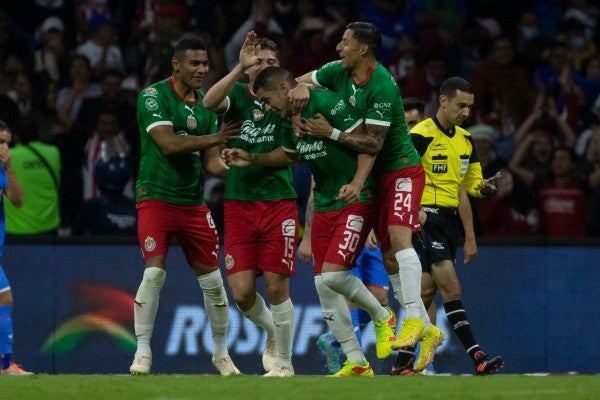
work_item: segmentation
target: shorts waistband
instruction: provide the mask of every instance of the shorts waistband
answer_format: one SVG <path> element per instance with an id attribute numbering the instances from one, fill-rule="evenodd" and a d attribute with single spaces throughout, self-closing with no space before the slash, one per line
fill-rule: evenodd
<path id="1" fill-rule="evenodd" d="M 445 216 L 455 216 L 459 213 L 457 208 L 449 207 L 426 206 L 421 206 L 421 210 L 427 212 L 425 213 L 430 213 Z"/>

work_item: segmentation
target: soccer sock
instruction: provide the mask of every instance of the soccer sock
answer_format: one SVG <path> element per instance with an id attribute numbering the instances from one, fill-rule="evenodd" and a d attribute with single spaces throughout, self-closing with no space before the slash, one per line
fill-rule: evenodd
<path id="1" fill-rule="evenodd" d="M 397 274 L 389 274 L 388 277 L 392 286 L 393 293 L 394 297 L 399 303 L 403 309 L 405 308 L 404 303 L 402 288 L 401 282 L 400 281 L 400 277 L 399 273 L 395 273 Z"/>
<path id="2" fill-rule="evenodd" d="M 275 325 L 273 323 L 273 317 L 272 312 L 268 309 L 264 300 L 261 295 L 257 292 L 255 295 L 255 302 L 253 306 L 247 311 L 242 314 L 259 327 L 263 329 L 267 332 L 267 337 L 272 338 L 274 334 Z"/>
<path id="3" fill-rule="evenodd" d="M 395 257 L 399 266 L 400 282 L 402 289 L 403 302 L 406 314 L 406 318 L 417 318 L 421 316 L 421 312 L 420 308 L 422 304 L 420 293 L 422 268 L 417 254 L 414 248 L 408 248 L 395 253 Z"/>
<path id="4" fill-rule="evenodd" d="M 474 355 L 477 351 L 481 350 L 479 345 L 477 344 L 473 334 L 465 311 L 461 300 L 455 300 L 444 303 L 444 307 L 447 318 L 453 330 L 467 351 L 468 355 L 474 360 Z"/>
<path id="5" fill-rule="evenodd" d="M 293 342 L 294 309 L 292 301 L 289 298 L 281 304 L 275 305 L 271 305 L 271 307 L 275 329 L 274 337 L 275 337 L 278 354 L 278 357 L 283 363 L 291 365 L 292 350 Z"/>
<path id="6" fill-rule="evenodd" d="M 218 358 L 229 355 L 226 343 L 229 323 L 229 312 L 228 301 L 219 269 L 207 274 L 197 276 L 199 284 L 203 291 L 205 311 L 210 324 L 214 343 L 214 348 L 213 357 Z"/>
<path id="7" fill-rule="evenodd" d="M 360 312 L 361 310 L 356 308 L 352 308 L 351 310 L 350 308 L 350 313 L 355 334 L 360 345 L 362 346 L 362 336 L 360 320 Z"/>
<path id="8" fill-rule="evenodd" d="M 349 309 L 344 296 L 332 290 L 329 286 L 324 283 L 322 274 L 315 276 L 315 285 L 321 305 L 323 316 L 329 328 L 340 344 L 349 362 L 361 365 L 365 365 L 367 362 L 366 358 L 359 344 L 352 325 Z"/>
<path id="9" fill-rule="evenodd" d="M 160 291 L 165 281 L 166 275 L 166 270 L 156 267 L 149 267 L 144 270 L 142 281 L 138 289 L 134 302 L 134 328 L 137 339 L 137 351 L 143 354 L 150 355 L 151 353 L 150 342 L 159 303 Z"/>
<path id="10" fill-rule="evenodd" d="M 12 360 L 12 324 L 11 313 L 12 309 L 11 306 L 5 305 L 0 305 L 0 355 L 2 355 L 2 369 L 5 369 L 9 367 Z"/>
<path id="11" fill-rule="evenodd" d="M 374 296 L 358 278 L 350 274 L 350 271 L 338 271 L 336 272 L 326 272 L 321 275 L 324 283 L 334 291 L 344 296 L 358 307 L 369 313 L 373 321 L 379 321 L 388 318 L 390 312 L 380 304 Z"/>

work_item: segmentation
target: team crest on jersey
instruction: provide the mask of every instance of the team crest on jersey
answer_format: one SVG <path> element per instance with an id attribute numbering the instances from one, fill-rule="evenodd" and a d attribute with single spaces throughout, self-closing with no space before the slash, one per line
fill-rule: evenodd
<path id="1" fill-rule="evenodd" d="M 149 87 L 145 89 L 143 94 L 144 98 L 146 96 L 150 96 L 155 97 L 159 94 L 158 93 L 156 89 L 152 87 Z"/>
<path id="2" fill-rule="evenodd" d="M 295 236 L 296 230 L 296 221 L 293 219 L 287 219 L 282 222 L 282 235 L 284 236 L 291 237 Z"/>
<path id="3" fill-rule="evenodd" d="M 187 116 L 186 125 L 189 130 L 192 130 L 196 128 L 197 126 L 197 122 L 196 118 L 192 115 Z"/>
<path id="4" fill-rule="evenodd" d="M 446 173 L 448 169 L 448 168 L 447 164 L 433 164 L 432 167 L 432 172 L 435 173 Z"/>
<path id="5" fill-rule="evenodd" d="M 364 217 L 359 215 L 348 215 L 346 223 L 346 228 L 353 231 L 357 232 L 361 232 L 364 224 Z"/>
<path id="6" fill-rule="evenodd" d="M 233 258 L 230 254 L 226 254 L 224 259 L 225 263 L 225 268 L 229 270 L 229 269 L 233 268 L 233 267 L 235 263 Z"/>
<path id="7" fill-rule="evenodd" d="M 253 117 L 254 121 L 258 122 L 264 118 L 264 114 L 262 110 L 258 109 L 254 109 L 252 112 Z"/>
<path id="8" fill-rule="evenodd" d="M 395 188 L 396 192 L 412 192 L 412 180 L 409 178 L 402 177 L 404 178 L 398 178 L 395 183 Z"/>
<path id="9" fill-rule="evenodd" d="M 156 249 L 156 243 L 154 239 L 150 236 L 147 236 L 144 241 L 144 247 L 147 252 L 151 252 Z"/>
<path id="10" fill-rule="evenodd" d="M 145 105 L 146 109 L 150 111 L 154 111 L 158 109 L 158 102 L 153 98 L 147 98 L 145 101 Z"/>

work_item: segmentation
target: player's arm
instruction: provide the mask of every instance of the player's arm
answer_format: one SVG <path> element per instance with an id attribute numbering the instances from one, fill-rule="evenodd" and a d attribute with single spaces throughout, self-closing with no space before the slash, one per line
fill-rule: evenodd
<path id="1" fill-rule="evenodd" d="M 474 260 L 477 255 L 477 247 L 474 228 L 474 221 L 471 204 L 466 191 L 461 183 L 459 186 L 459 202 L 458 211 L 463 226 L 465 237 L 465 241 L 463 249 L 464 251 L 464 264 L 468 263 Z"/>
<path id="2" fill-rule="evenodd" d="M 225 163 L 220 156 L 221 149 L 217 146 L 215 146 L 208 149 L 204 152 L 204 157 L 202 163 L 203 169 L 208 173 L 225 181 L 229 168 Z"/>
<path id="3" fill-rule="evenodd" d="M 253 165 L 259 165 L 269 167 L 279 167 L 292 165 L 298 161 L 299 157 L 296 153 L 286 152 L 283 147 L 279 147 L 267 153 L 259 153 L 251 154 L 244 150 L 236 148 L 225 148 L 221 153 L 221 157 L 227 165 L 232 166 L 245 167 Z"/>
<path id="4" fill-rule="evenodd" d="M 4 191 L 4 194 L 14 206 L 18 208 L 22 207 L 24 199 L 24 194 L 23 189 L 11 165 L 11 160 L 10 153 L 7 146 L 5 145 L 0 148 L 0 161 L 4 169 L 7 180 L 7 185 Z"/>
<path id="5" fill-rule="evenodd" d="M 226 144 L 230 141 L 239 138 L 238 134 L 240 130 L 240 123 L 223 123 L 219 131 L 214 134 L 198 136 L 181 136 L 174 133 L 172 125 L 158 125 L 152 128 L 149 132 L 152 138 L 165 155 L 171 155 L 187 153 L 200 150 L 205 150 L 211 147 Z"/>
<path id="6" fill-rule="evenodd" d="M 292 113 L 295 115 L 299 114 L 305 109 L 310 97 L 309 91 L 313 88 L 318 86 L 313 80 L 312 78 L 315 71 L 311 71 L 299 77 L 295 78 L 299 84 L 288 92 L 288 98 L 290 103 L 292 107 Z"/>
<path id="7" fill-rule="evenodd" d="M 366 181 L 369 176 L 375 161 L 376 156 L 362 153 L 357 156 L 357 170 L 353 179 L 350 183 L 342 186 L 339 191 L 339 195 L 336 199 L 344 201 L 350 204 L 357 202 L 359 200 L 361 191 Z"/>
<path id="8" fill-rule="evenodd" d="M 203 100 L 204 107 L 218 114 L 221 114 L 227 111 L 228 105 L 227 95 L 231 90 L 236 82 L 242 77 L 247 69 L 258 62 L 257 52 L 260 50 L 255 43 L 256 35 L 253 31 L 248 33 L 240 51 L 239 61 L 237 65 L 226 75 L 212 86 L 206 93 Z"/>

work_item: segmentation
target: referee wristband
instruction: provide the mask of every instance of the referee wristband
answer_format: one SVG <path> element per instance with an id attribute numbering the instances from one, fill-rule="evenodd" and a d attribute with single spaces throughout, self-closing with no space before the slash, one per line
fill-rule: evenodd
<path id="1" fill-rule="evenodd" d="M 337 141 L 341 133 L 342 132 L 338 129 L 335 128 L 332 131 L 331 135 L 330 133 L 330 139 L 334 141 Z"/>

